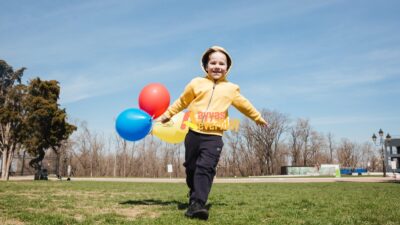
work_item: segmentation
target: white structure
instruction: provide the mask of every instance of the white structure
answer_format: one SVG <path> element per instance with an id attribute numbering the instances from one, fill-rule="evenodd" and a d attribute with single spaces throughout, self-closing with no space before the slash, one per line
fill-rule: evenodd
<path id="1" fill-rule="evenodd" d="M 322 175 L 334 176 L 336 175 L 336 171 L 339 170 L 340 170 L 340 168 L 339 164 L 321 164 L 319 171 L 319 174 Z"/>

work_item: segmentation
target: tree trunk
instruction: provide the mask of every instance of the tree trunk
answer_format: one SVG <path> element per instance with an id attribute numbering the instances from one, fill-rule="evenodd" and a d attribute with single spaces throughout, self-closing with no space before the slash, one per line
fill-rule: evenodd
<path id="1" fill-rule="evenodd" d="M 7 166 L 8 163 L 7 163 L 9 151 L 8 149 L 3 149 L 2 158 L 2 163 L 1 178 L 2 180 L 6 180 L 6 174 L 8 173 Z"/>
<path id="2" fill-rule="evenodd" d="M 93 177 L 93 160 L 94 156 L 93 158 L 93 152 L 91 153 L 90 164 L 90 177 Z"/>
<path id="3" fill-rule="evenodd" d="M 19 175 L 23 176 L 24 172 L 24 168 L 25 162 L 26 151 L 24 149 L 23 153 L 22 164 L 21 170 L 21 174 Z"/>
<path id="4" fill-rule="evenodd" d="M 6 172 L 5 175 L 4 180 L 7 180 L 8 182 L 9 178 L 9 174 L 13 159 L 15 147 L 13 147 L 13 148 L 8 151 L 10 151 L 8 155 L 8 159 L 6 168 Z"/>
<path id="5" fill-rule="evenodd" d="M 307 145 L 307 141 L 305 141 L 304 144 L 305 144 L 303 158 L 303 166 L 306 167 L 307 165 L 307 156 L 308 152 Z"/>
<path id="6" fill-rule="evenodd" d="M 116 177 L 116 174 L 117 170 L 116 172 L 117 168 L 117 153 L 119 152 L 115 151 L 114 154 L 114 158 L 113 173 L 113 177 Z"/>
<path id="7" fill-rule="evenodd" d="M 9 155 L 10 153 L 10 144 L 9 146 L 10 138 L 10 134 L 11 126 L 9 122 L 8 124 L 4 125 L 5 126 L 1 125 L 1 142 L 3 147 L 2 154 L 3 157 L 2 162 L 2 168 L 1 179 L 3 180 L 7 180 L 7 176 L 8 172 L 7 168 Z"/>
<path id="8" fill-rule="evenodd" d="M 9 174 L 13 157 L 15 149 L 15 146 L 12 146 L 12 148 L 3 150 L 2 167 L 1 179 L 4 180 L 9 180 Z"/>

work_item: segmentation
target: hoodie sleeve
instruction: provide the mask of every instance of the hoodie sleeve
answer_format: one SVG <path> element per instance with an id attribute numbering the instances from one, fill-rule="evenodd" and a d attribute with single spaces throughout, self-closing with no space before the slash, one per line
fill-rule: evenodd
<path id="1" fill-rule="evenodd" d="M 187 108 L 194 98 L 193 83 L 193 79 L 185 88 L 183 92 L 180 96 L 167 110 L 164 114 L 165 117 L 170 118 L 186 108 Z"/>
<path id="2" fill-rule="evenodd" d="M 250 101 L 240 94 L 240 89 L 237 85 L 234 93 L 234 97 L 232 103 L 232 105 L 242 113 L 257 123 L 266 124 L 268 123 L 262 118 L 261 113 L 256 110 L 256 109 L 250 102 Z"/>

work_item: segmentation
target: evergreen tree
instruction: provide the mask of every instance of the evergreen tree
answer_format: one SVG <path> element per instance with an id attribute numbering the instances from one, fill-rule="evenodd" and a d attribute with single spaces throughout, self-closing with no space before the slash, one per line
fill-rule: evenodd
<path id="1" fill-rule="evenodd" d="M 21 132 L 23 123 L 22 112 L 23 112 L 22 105 L 22 101 L 24 94 L 24 85 L 20 85 L 22 76 L 25 68 L 21 68 L 16 71 L 9 65 L 4 60 L 0 60 L 0 151 L 2 158 L 2 170 L 1 179 L 8 180 L 9 176 L 9 171 L 14 153 L 16 151 L 21 147 Z"/>
<path id="2" fill-rule="evenodd" d="M 40 178 L 41 168 L 41 162 L 45 155 L 45 150 L 52 149 L 57 153 L 58 149 L 64 140 L 68 139 L 68 138 L 76 128 L 76 127 L 67 122 L 67 115 L 65 109 L 61 109 L 58 103 L 60 88 L 58 82 L 54 80 L 47 81 L 43 81 L 39 78 L 31 80 L 27 88 L 27 96 L 24 100 L 24 109 L 26 114 L 23 145 L 29 154 L 37 156 L 35 159 L 31 160 L 29 164 L 36 169 L 37 174 Z"/>

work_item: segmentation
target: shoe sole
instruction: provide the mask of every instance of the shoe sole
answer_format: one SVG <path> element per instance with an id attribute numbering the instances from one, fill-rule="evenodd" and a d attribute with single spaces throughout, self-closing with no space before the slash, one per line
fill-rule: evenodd
<path id="1" fill-rule="evenodd" d="M 193 213 L 193 218 L 197 218 L 201 220 L 208 220 L 209 215 L 207 211 L 201 211 Z"/>
<path id="2" fill-rule="evenodd" d="M 200 211 L 196 211 L 191 214 L 185 213 L 185 217 L 186 216 L 190 218 L 196 218 L 202 220 L 208 220 L 209 215 L 207 211 L 205 210 L 198 210 Z"/>

